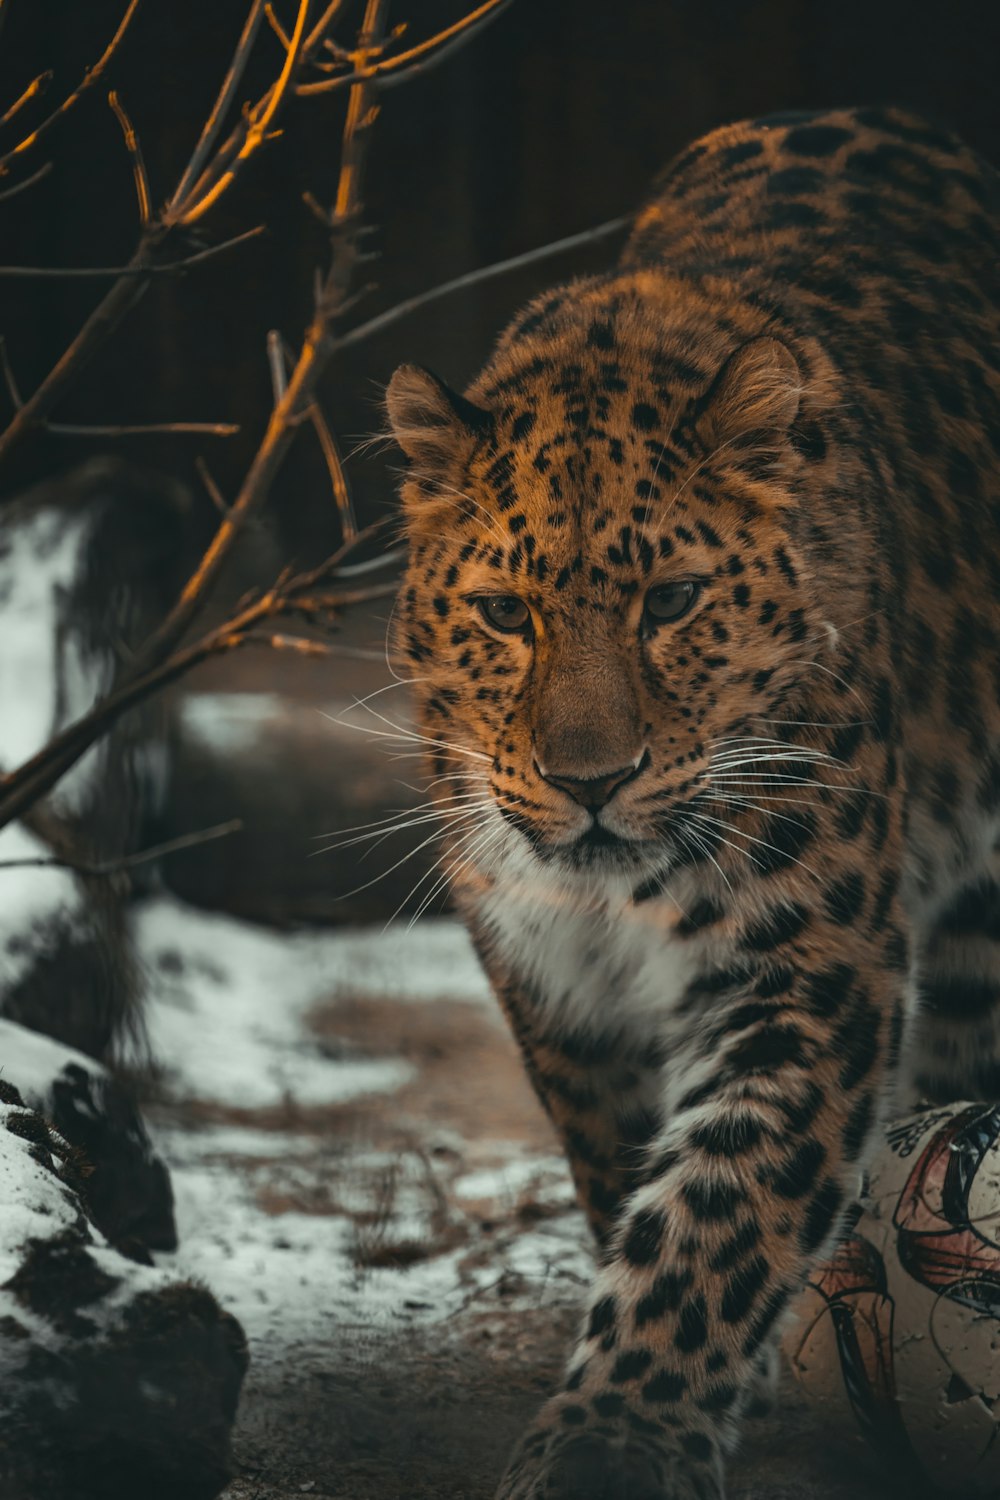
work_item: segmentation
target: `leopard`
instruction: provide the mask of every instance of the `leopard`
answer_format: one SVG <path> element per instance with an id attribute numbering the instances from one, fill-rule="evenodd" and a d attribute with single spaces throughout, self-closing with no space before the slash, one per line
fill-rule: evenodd
<path id="1" fill-rule="evenodd" d="M 1000 300 L 997 172 L 949 129 L 903 107 L 877 106 L 767 116 L 718 128 L 676 157 L 640 207 L 615 265 L 540 293 L 513 319 L 463 392 L 416 363 L 398 367 L 385 392 L 389 427 L 403 459 L 399 493 L 410 555 L 395 609 L 395 645 L 408 675 L 453 897 L 564 1151 L 595 1242 L 595 1277 L 564 1375 L 512 1455 L 497 1500 L 723 1500 L 728 1465 L 798 1289 L 847 1223 L 884 1123 L 907 1102 L 1000 1097 Z"/>

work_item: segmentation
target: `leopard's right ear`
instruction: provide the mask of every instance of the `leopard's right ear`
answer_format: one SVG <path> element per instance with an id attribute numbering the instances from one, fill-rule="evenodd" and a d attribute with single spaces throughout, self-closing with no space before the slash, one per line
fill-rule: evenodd
<path id="1" fill-rule="evenodd" d="M 491 415 L 449 387 L 432 372 L 420 366 L 405 363 L 395 371 L 386 391 L 386 405 L 393 436 L 410 463 L 429 474 L 433 474 L 470 454 L 476 443 L 492 426 Z"/>

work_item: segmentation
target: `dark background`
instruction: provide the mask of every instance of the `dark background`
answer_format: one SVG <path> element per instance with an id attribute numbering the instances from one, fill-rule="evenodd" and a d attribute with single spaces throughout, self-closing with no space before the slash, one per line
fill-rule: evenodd
<path id="1" fill-rule="evenodd" d="M 375 130 L 367 198 L 379 284 L 358 317 L 462 272 L 614 217 L 637 203 L 654 172 L 689 139 L 724 121 L 777 109 L 887 100 L 910 104 L 949 120 L 994 161 L 1000 157 L 996 83 L 1000 49 L 1000 5 L 793 0 L 518 0 L 496 23 L 442 66 L 382 96 L 383 112 Z M 345 94 L 295 102 L 285 117 L 285 135 L 203 224 L 206 243 L 266 221 L 268 238 L 235 250 L 180 279 L 158 282 L 56 414 L 64 421 L 231 420 L 243 427 L 239 438 L 133 437 L 116 440 L 118 452 L 190 481 L 207 526 L 212 515 L 193 471 L 199 451 L 231 494 L 262 432 L 270 397 L 264 346 L 270 326 L 296 341 L 309 312 L 313 267 L 324 264 L 323 232 L 300 201 L 304 188 L 329 201 L 334 185 Z M 0 262 L 55 265 L 116 264 L 128 258 L 136 233 L 131 176 L 119 130 L 106 103 L 107 86 L 116 86 L 138 129 L 157 202 L 172 188 L 212 100 L 246 11 L 246 0 L 146 0 L 107 76 L 29 158 L 31 167 L 53 160 L 49 178 L 0 206 Z M 520 301 L 552 280 L 606 263 L 612 245 L 529 268 L 438 304 L 342 358 L 323 383 L 324 404 L 348 451 L 379 426 L 378 394 L 399 359 L 417 358 L 459 385 L 472 376 L 497 330 Z M 10 0 L 0 42 L 0 100 L 9 102 L 42 67 L 55 68 L 54 103 L 100 53 L 123 12 L 123 0 Z M 98 298 L 100 282 L 0 281 L 0 323 L 21 388 L 32 389 Z M 286 466 L 271 505 L 272 540 L 285 556 L 314 557 L 336 542 L 335 524 L 322 464 L 307 434 Z M 99 441 L 41 435 L 25 446 L 0 478 L 3 496 L 94 453 Z M 392 485 L 383 460 L 361 457 L 350 465 L 364 519 L 392 504 Z M 413 41 L 465 13 L 463 0 L 397 0 L 391 19 L 410 20 Z M 273 71 L 278 46 L 264 26 L 258 45 L 261 78 Z M 5 150 L 32 118 L 26 110 L 1 138 Z M 339 34 L 348 41 L 361 6 L 347 8 Z M 276 0 L 287 21 L 294 7 Z"/>

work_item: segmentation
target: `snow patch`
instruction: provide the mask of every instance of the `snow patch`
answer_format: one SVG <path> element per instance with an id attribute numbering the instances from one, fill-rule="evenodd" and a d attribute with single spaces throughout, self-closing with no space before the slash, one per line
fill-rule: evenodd
<path id="1" fill-rule="evenodd" d="M 86 921 L 81 886 L 71 872 L 51 867 L 20 866 L 4 869 L 2 861 L 51 858 L 51 850 L 20 824 L 10 824 L 0 832 L 0 993 L 17 983 L 25 971 L 37 961 L 37 944 L 32 939 L 44 922 L 57 918 L 68 924 Z"/>
<path id="2" fill-rule="evenodd" d="M 208 1099 L 231 1106 L 260 1109 L 292 1101 L 304 1105 L 343 1102 L 365 1094 L 396 1091 L 412 1078 L 413 1067 L 399 1058 L 330 1058 L 303 1025 L 309 1009 L 336 996 L 389 996 L 419 1000 L 432 997 L 490 1002 L 488 987 L 463 929 L 448 920 L 411 932 L 277 934 L 221 915 L 198 912 L 169 899 L 156 899 L 137 911 L 134 933 L 149 978 L 148 1032 L 154 1058 L 166 1074 L 168 1088 L 178 1098 Z"/>
<path id="3" fill-rule="evenodd" d="M 95 1060 L 64 1044 L 9 1020 L 0 1019 L 0 1077 L 14 1085 L 28 1102 L 37 1107 L 48 1097 L 54 1081 L 70 1066 L 78 1067 L 91 1077 L 107 1078 L 106 1071 Z"/>
<path id="4" fill-rule="evenodd" d="M 262 726 L 287 712 L 287 702 L 278 693 L 258 692 L 187 693 L 181 701 L 180 720 L 183 737 L 192 739 L 222 756 L 252 750 L 258 743 Z"/>

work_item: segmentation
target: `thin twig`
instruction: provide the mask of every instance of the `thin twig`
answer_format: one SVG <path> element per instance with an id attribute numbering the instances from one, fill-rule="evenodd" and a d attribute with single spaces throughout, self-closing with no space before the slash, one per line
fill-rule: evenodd
<path id="1" fill-rule="evenodd" d="M 149 669 L 133 675 L 65 729 L 14 772 L 0 778 L 0 827 L 5 826 L 42 797 L 81 756 L 124 712 L 149 695 L 169 685 L 212 656 L 250 644 L 260 644 L 260 634 L 249 635 L 254 626 L 276 615 L 308 612 L 307 606 L 322 611 L 328 621 L 331 614 L 361 602 L 394 594 L 397 585 L 390 583 L 325 597 L 320 601 L 300 600 L 270 591 L 250 604 L 241 613 Z"/>
<path id="2" fill-rule="evenodd" d="M 561 253 L 603 240 L 628 228 L 632 221 L 631 215 L 616 218 L 589 229 L 466 273 L 397 304 L 354 328 L 338 335 L 338 349 L 344 349 L 375 335 L 422 308 L 444 297 Z"/>
<path id="3" fill-rule="evenodd" d="M 9 123 L 22 108 L 32 99 L 44 92 L 53 78 L 53 71 L 49 69 L 38 75 L 0 117 L 0 128 Z"/>
<path id="4" fill-rule="evenodd" d="M 178 212 L 184 203 L 191 188 L 203 170 L 212 150 L 224 117 L 234 98 L 250 55 L 263 12 L 263 0 L 253 0 L 232 60 L 214 105 L 207 119 L 195 148 L 167 208 L 168 217 Z"/>
<path id="5" fill-rule="evenodd" d="M 149 184 L 140 144 L 135 130 L 116 90 L 110 90 L 108 96 L 108 102 L 116 117 L 122 130 L 133 173 L 140 226 L 144 230 L 151 221 L 151 205 Z"/>
<path id="6" fill-rule="evenodd" d="M 246 633 L 270 618 L 289 613 L 308 613 L 309 607 L 322 608 L 325 617 L 365 600 L 386 597 L 397 589 L 393 582 L 326 596 L 317 601 L 307 598 L 320 570 L 313 570 L 286 581 L 283 593 L 272 589 L 238 609 L 235 615 L 191 644 L 151 662 L 148 642 L 144 658 L 136 658 L 126 679 L 78 719 L 54 736 L 41 750 L 14 771 L 0 777 L 0 828 L 6 825 L 36 803 L 122 715 L 137 702 L 170 684 L 210 657 L 247 644 Z M 384 522 L 379 522 L 339 549 L 324 565 L 332 570 L 360 543 L 384 532 Z M 193 611 L 183 614 L 185 626 Z"/>
<path id="7" fill-rule="evenodd" d="M 299 0 L 299 9 L 281 74 L 259 105 L 249 114 L 245 137 L 231 165 L 227 166 L 214 181 L 197 180 L 188 198 L 178 203 L 176 213 L 177 222 L 189 226 L 197 222 L 215 203 L 232 183 L 241 164 L 254 153 L 265 139 L 295 77 L 311 0 Z"/>
<path id="8" fill-rule="evenodd" d="M 310 406 L 318 379 L 335 347 L 329 324 L 349 292 L 352 266 L 353 242 L 349 233 L 334 231 L 334 247 L 330 270 L 323 285 L 297 361 L 281 400 L 274 406 L 263 439 L 236 498 L 172 610 L 139 653 L 134 670 L 146 671 L 176 647 L 204 602 L 243 528 L 259 509 L 291 443 L 299 415 Z M 352 94 L 344 126 L 336 214 L 340 225 L 349 226 L 356 220 L 364 165 L 363 120 L 370 98 L 369 85 L 360 84 Z M 367 0 L 362 27 L 362 45 L 378 43 L 387 0 Z M 304 13 L 300 6 L 299 26 Z"/>
<path id="9" fill-rule="evenodd" d="M 196 456 L 195 461 L 195 467 L 216 509 L 222 517 L 228 514 L 229 508 L 214 478 L 211 474 L 205 462 L 201 456 Z"/>
<path id="10" fill-rule="evenodd" d="M 264 14 L 272 30 L 287 52 L 290 48 L 290 38 L 278 18 L 270 1 L 264 6 Z"/>
<path id="11" fill-rule="evenodd" d="M 180 836 L 137 852 L 110 860 L 93 863 L 52 856 L 0 860 L 0 869 L 51 867 L 69 869 L 80 875 L 90 877 L 106 877 L 188 848 L 198 846 L 230 835 L 243 830 L 243 819 L 237 818 L 204 830 Z"/>
<path id="12" fill-rule="evenodd" d="M 335 503 L 339 514 L 343 540 L 352 540 L 357 536 L 358 530 L 350 489 L 337 442 L 318 400 L 314 399 L 306 413 L 315 431 L 327 468 Z M 283 382 L 286 366 L 290 369 L 295 365 L 291 351 L 273 330 L 268 336 L 268 351 L 272 361 L 272 384 L 277 388 L 273 362 L 275 353 L 280 346 L 281 377 Z M 276 342 L 272 350 L 272 339 Z"/>
<path id="13" fill-rule="evenodd" d="M 329 214 L 318 201 L 313 193 L 307 190 L 302 193 L 302 201 L 310 210 L 321 225 L 327 230 L 331 227 Z"/>
<path id="14" fill-rule="evenodd" d="M 0 335 L 0 369 L 2 369 L 3 378 L 15 410 L 19 409 L 24 404 L 11 365 L 5 336 Z"/>
<path id="15" fill-rule="evenodd" d="M 85 92 L 96 84 L 117 50 L 138 8 L 140 0 L 129 0 L 128 6 L 116 31 L 96 64 L 86 70 L 83 78 L 74 91 L 26 137 L 15 147 L 0 158 L 0 176 L 8 170 L 10 163 L 27 151 L 64 115 L 74 106 Z"/>
<path id="16" fill-rule="evenodd" d="M 115 437 L 156 434 L 193 434 L 226 437 L 237 435 L 240 431 L 239 425 L 230 423 L 180 422 L 137 424 L 76 424 L 47 422 L 45 426 L 48 432 L 59 435 L 106 437 Z"/>
<path id="17" fill-rule="evenodd" d="M 50 267 L 0 266 L 0 277 L 47 278 L 95 278 L 150 277 L 180 274 L 191 267 L 265 233 L 267 225 L 261 224 L 210 247 L 173 261 L 135 264 L 113 267 L 92 267 L 74 268 Z M 35 179 L 28 179 L 9 192 L 19 191 Z M 50 163 L 42 171 L 50 171 Z"/>
<path id="18" fill-rule="evenodd" d="M 422 72 L 448 57 L 474 33 L 499 16 L 513 0 L 486 0 L 483 4 L 456 23 L 395 57 L 357 65 L 353 72 L 298 85 L 297 92 L 304 96 L 327 93 L 367 80 L 375 80 L 380 87 L 388 87 L 407 80 L 418 72 Z"/>
<path id="19" fill-rule="evenodd" d="M 242 635 L 238 645 L 260 645 L 276 650 L 289 650 L 301 655 L 312 656 L 328 656 L 337 654 L 336 646 L 328 643 L 281 633 L 272 633 L 268 634 L 253 632 Z"/>
<path id="20" fill-rule="evenodd" d="M 344 6 L 345 0 L 331 0 L 324 13 L 308 35 L 305 42 L 304 53 L 308 56 L 315 50 L 324 38 L 326 32 Z"/>
<path id="21" fill-rule="evenodd" d="M 53 162 L 46 162 L 40 168 L 28 177 L 1 192 L 0 193 L 0 202 L 11 198 L 34 185 L 52 172 Z"/>
<path id="22" fill-rule="evenodd" d="M 273 329 L 268 332 L 266 341 L 267 353 L 272 389 L 273 402 L 276 406 L 283 398 L 287 389 L 287 380 L 283 342 L 280 333 Z"/>
<path id="23" fill-rule="evenodd" d="M 315 431 L 325 460 L 335 502 L 339 514 L 342 534 L 345 539 L 353 539 L 357 534 L 357 523 L 349 487 L 336 439 L 318 402 L 314 401 L 310 406 L 307 413 Z"/>

